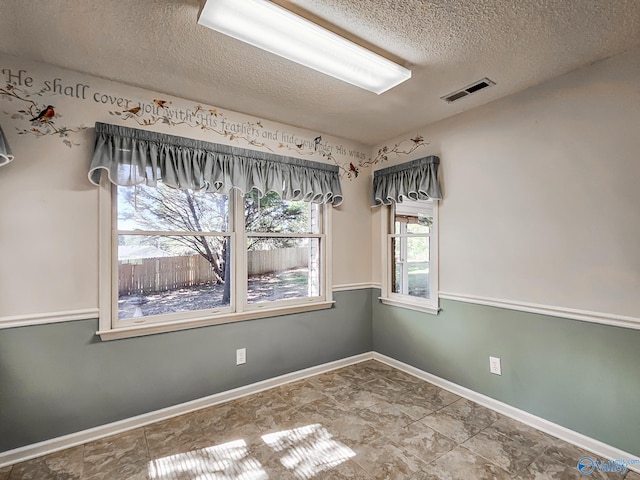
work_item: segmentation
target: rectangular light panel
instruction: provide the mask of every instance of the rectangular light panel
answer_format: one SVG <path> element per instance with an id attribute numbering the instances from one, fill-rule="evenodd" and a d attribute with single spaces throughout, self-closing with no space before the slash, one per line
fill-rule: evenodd
<path id="1" fill-rule="evenodd" d="M 411 78 L 410 70 L 387 59 L 311 22 L 269 1 L 263 0 L 207 0 L 199 16 L 198 23 L 202 25 L 300 64 L 372 92 L 380 94 Z"/>

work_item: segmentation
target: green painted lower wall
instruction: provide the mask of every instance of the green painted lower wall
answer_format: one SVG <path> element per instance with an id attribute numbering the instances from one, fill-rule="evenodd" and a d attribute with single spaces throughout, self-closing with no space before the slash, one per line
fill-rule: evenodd
<path id="1" fill-rule="evenodd" d="M 445 300 L 441 301 L 442 312 L 436 316 L 379 304 L 377 289 L 335 293 L 336 305 L 333 309 L 106 342 L 95 336 L 98 320 L 91 320 L 0 330 L 0 452 L 138 415 L 323 363 L 374 350 L 640 457 L 640 331 Z M 504 375 L 500 377 L 488 373 L 488 355 L 500 356 Z M 247 347 L 248 364 L 235 366 L 235 349 Z"/>
<path id="2" fill-rule="evenodd" d="M 640 457 L 640 331 L 446 300 L 441 301 L 442 312 L 436 316 L 381 304 L 374 295 L 373 318 L 373 350 L 598 440 Z M 501 357 L 502 377 L 489 374 L 488 359 L 490 355 Z"/>
<path id="3" fill-rule="evenodd" d="M 0 451 L 5 451 L 196 399 L 294 371 L 370 351 L 372 346 L 372 290 L 356 290 L 334 294 L 336 303 L 333 309 L 221 325 L 143 337 L 103 342 L 95 335 L 98 327 L 97 319 L 0 330 Z M 247 347 L 247 365 L 235 366 L 235 349 Z"/>

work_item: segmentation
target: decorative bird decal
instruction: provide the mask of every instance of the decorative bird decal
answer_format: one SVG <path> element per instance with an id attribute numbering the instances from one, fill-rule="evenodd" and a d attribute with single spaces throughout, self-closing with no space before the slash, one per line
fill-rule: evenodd
<path id="1" fill-rule="evenodd" d="M 359 171 L 352 162 L 350 162 L 349 167 L 349 171 L 353 173 L 353 174 L 357 179 L 359 172 Z"/>
<path id="2" fill-rule="evenodd" d="M 47 121 L 55 116 L 55 111 L 53 106 L 49 105 L 44 109 L 36 116 L 31 119 L 32 123 L 34 121 L 38 121 L 42 122 Z"/>
<path id="3" fill-rule="evenodd" d="M 416 137 L 410 140 L 412 140 L 415 144 L 422 142 L 424 140 L 423 136 L 419 135 L 416 135 Z"/>
<path id="4" fill-rule="evenodd" d="M 128 110 L 125 110 L 126 113 L 130 113 L 136 116 L 141 109 L 138 105 L 137 107 L 132 108 Z"/>
<path id="5" fill-rule="evenodd" d="M 318 146 L 322 140 L 322 138 L 321 136 L 317 136 L 314 140 L 314 150 L 317 151 L 318 147 Z"/>
<path id="6" fill-rule="evenodd" d="M 154 99 L 153 102 L 158 106 L 165 109 L 168 103 L 171 103 L 164 100 Z"/>

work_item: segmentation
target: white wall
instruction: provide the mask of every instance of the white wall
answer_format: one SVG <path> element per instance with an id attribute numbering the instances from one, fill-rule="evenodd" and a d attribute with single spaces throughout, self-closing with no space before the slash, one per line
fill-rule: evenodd
<path id="1" fill-rule="evenodd" d="M 580 69 L 517 94 L 438 123 L 419 131 L 431 145 L 409 157 L 393 160 L 398 162 L 433 154 L 440 156 L 444 196 L 440 211 L 440 291 L 445 293 L 486 297 L 636 317 L 640 311 L 640 136 L 640 48 Z M 380 212 L 373 215 L 373 259 L 379 258 Z M 372 271 L 374 281 L 380 281 L 379 267 Z"/>
<path id="2" fill-rule="evenodd" d="M 61 312 L 96 309 L 98 305 L 98 189 L 87 181 L 87 172 L 93 147 L 93 126 L 95 122 L 113 123 L 301 158 L 332 163 L 313 148 L 313 140 L 321 134 L 205 105 L 200 110 L 194 102 L 0 54 L 0 122 L 15 155 L 15 161 L 0 170 L 0 321 L 17 316 L 42 314 L 46 317 Z M 345 177 L 342 182 L 345 203 L 334 210 L 333 267 L 334 284 L 367 284 L 371 277 L 370 219 L 368 201 L 369 184 L 366 177 L 350 180 Z M 322 148 L 330 149 L 335 162 L 344 167 L 357 155 L 369 155 L 371 148 L 347 140 L 322 134 Z M 32 131 L 31 114 L 20 110 L 38 111 L 48 104 L 55 106 L 56 115 L 53 119 L 55 127 L 72 129 L 66 138 L 56 134 L 39 136 Z M 145 126 L 137 123 L 163 116 L 167 111 L 155 108 L 154 100 L 165 100 L 173 115 L 191 114 L 187 124 L 167 125 L 163 121 Z M 138 115 L 127 117 L 123 112 L 140 104 L 144 107 Z M 251 130 L 235 132 L 239 127 Z M 13 89 L 4 88 L 9 83 Z"/>

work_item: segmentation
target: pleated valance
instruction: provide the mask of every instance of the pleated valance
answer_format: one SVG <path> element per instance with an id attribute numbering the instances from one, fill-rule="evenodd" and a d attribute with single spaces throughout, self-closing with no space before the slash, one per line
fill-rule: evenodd
<path id="1" fill-rule="evenodd" d="M 389 205 L 394 202 L 401 203 L 405 197 L 412 200 L 442 199 L 438 178 L 439 156 L 429 156 L 420 159 L 381 169 L 374 172 L 373 186 L 372 205 L 376 206 L 382 204 Z"/>
<path id="2" fill-rule="evenodd" d="M 1 127 L 0 128 L 0 166 L 6 165 L 12 161 L 14 157 L 7 141 L 5 137 Z"/>
<path id="3" fill-rule="evenodd" d="M 235 187 L 244 195 L 254 189 L 262 196 L 271 191 L 278 193 L 285 200 L 298 200 L 339 205 L 343 200 L 338 166 L 300 159 L 138 129 L 101 123 L 95 123 L 95 148 L 89 171 L 89 178 L 92 183 L 99 185 L 102 172 L 106 172 L 111 183 L 123 186 L 142 184 L 153 186 L 159 181 L 170 187 L 181 189 L 204 190 L 208 192 L 227 194 Z"/>

